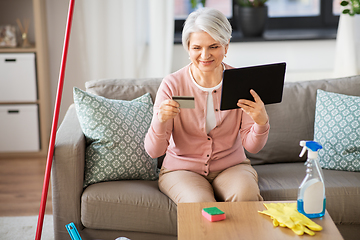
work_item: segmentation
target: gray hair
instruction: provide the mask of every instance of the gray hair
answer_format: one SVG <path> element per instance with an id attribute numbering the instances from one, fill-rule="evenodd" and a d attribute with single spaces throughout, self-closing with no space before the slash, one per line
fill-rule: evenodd
<path id="1" fill-rule="evenodd" d="M 225 15 L 221 12 L 215 9 L 207 8 L 202 8 L 198 10 L 191 13 L 186 20 L 184 26 L 182 33 L 182 44 L 186 51 L 188 51 L 190 35 L 194 32 L 199 32 L 203 31 L 209 34 L 214 40 L 219 42 L 224 46 L 228 44 L 231 37 L 232 29 L 231 25 Z"/>

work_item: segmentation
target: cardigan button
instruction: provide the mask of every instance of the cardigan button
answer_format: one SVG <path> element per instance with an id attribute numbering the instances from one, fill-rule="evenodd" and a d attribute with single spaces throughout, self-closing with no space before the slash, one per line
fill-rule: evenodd
<path id="1" fill-rule="evenodd" d="M 209 157 L 209 155 L 206 156 Z"/>
<path id="2" fill-rule="evenodd" d="M 216 112 L 220 110 L 216 109 L 215 109 Z"/>
<path id="3" fill-rule="evenodd" d="M 208 138 L 208 140 L 211 140 L 211 138 Z"/>
<path id="4" fill-rule="evenodd" d="M 205 174 L 207 174 L 207 171 L 204 171 Z"/>
<path id="5" fill-rule="evenodd" d="M 216 90 L 212 91 L 215 93 L 218 91 Z"/>

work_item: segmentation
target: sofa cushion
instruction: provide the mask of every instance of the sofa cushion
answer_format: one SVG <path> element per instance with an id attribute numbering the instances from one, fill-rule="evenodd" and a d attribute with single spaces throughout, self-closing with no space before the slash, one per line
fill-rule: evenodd
<path id="1" fill-rule="evenodd" d="M 277 104 L 265 105 L 269 116 L 270 126 L 270 130 L 267 142 L 265 146 L 259 153 L 255 154 L 247 153 L 248 158 L 252 160 L 252 164 L 279 163 L 305 161 L 306 156 L 299 158 L 299 154 L 302 150 L 298 143 L 302 140 L 312 140 L 314 136 L 314 127 L 315 113 L 316 93 L 317 89 L 349 95 L 360 96 L 360 76 L 354 76 L 352 77 L 324 80 L 297 82 L 285 82 L 284 86 L 283 99 L 281 103 Z"/>
<path id="2" fill-rule="evenodd" d="M 320 162 L 322 168 L 328 169 L 354 171 L 360 171 L 360 97 L 334 93 L 318 90 L 317 95 L 315 121 L 314 140 L 320 143 L 323 147 L 318 154 Z"/>
<path id="3" fill-rule="evenodd" d="M 85 83 L 86 91 L 97 95 L 112 99 L 116 99 L 131 100 L 141 96 L 149 92 L 152 98 L 153 102 L 155 101 L 155 97 L 159 86 L 162 80 L 161 78 L 145 78 L 143 79 L 101 79 L 97 80 L 89 81 Z"/>
<path id="4" fill-rule="evenodd" d="M 109 99 L 91 94 L 74 87 L 74 100 L 81 127 L 87 140 L 88 145 L 86 149 L 84 187 L 97 182 L 124 179 L 132 179 L 153 180 L 157 179 L 157 159 L 152 159 L 145 151 L 143 142 L 151 122 L 152 116 L 152 101 L 149 93 L 131 101 Z"/>
<path id="5" fill-rule="evenodd" d="M 360 224 L 360 208 L 358 207 L 360 200 L 360 172 L 355 172 L 328 170 L 323 170 L 325 184 L 326 208 L 333 220 L 337 224 Z M 265 201 L 272 201 L 297 200 L 298 189 L 305 175 L 306 168 L 303 163 L 281 163 L 279 164 L 256 165 L 254 167 L 258 174 L 259 178 L 259 183 L 260 193 L 263 197 Z"/>
<path id="6" fill-rule="evenodd" d="M 176 206 L 169 198 L 159 191 L 157 181 L 149 181 L 135 180 L 127 181 L 122 181 L 104 182 L 91 185 L 84 190 L 81 200 L 81 220 L 83 225 L 88 228 L 144 232 L 153 233 L 175 235 L 177 234 L 177 210 Z"/>

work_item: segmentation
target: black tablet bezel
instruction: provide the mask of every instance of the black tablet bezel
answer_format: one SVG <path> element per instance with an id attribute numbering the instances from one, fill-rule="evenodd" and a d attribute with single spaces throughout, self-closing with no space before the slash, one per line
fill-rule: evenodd
<path id="1" fill-rule="evenodd" d="M 253 101 L 255 101 L 249 91 L 252 89 L 257 93 L 265 104 L 281 103 L 282 98 L 286 68 L 286 62 L 280 62 L 282 63 L 277 63 L 254 66 L 224 70 L 223 75 L 222 93 L 221 96 L 220 110 L 229 110 L 238 108 L 237 103 L 239 99 L 247 99 Z"/>

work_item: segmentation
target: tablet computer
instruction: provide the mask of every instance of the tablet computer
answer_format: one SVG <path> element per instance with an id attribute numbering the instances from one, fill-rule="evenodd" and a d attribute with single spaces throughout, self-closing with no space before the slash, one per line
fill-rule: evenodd
<path id="1" fill-rule="evenodd" d="M 282 62 L 280 63 L 268 64 L 248 67 L 224 70 L 223 75 L 222 93 L 221 96 L 220 110 L 227 110 L 240 108 L 236 105 L 239 99 L 246 99 L 254 101 L 254 99 L 250 93 L 252 88 L 260 97 L 265 104 L 270 104 L 282 102 L 283 87 L 286 67 L 286 63 Z"/>

